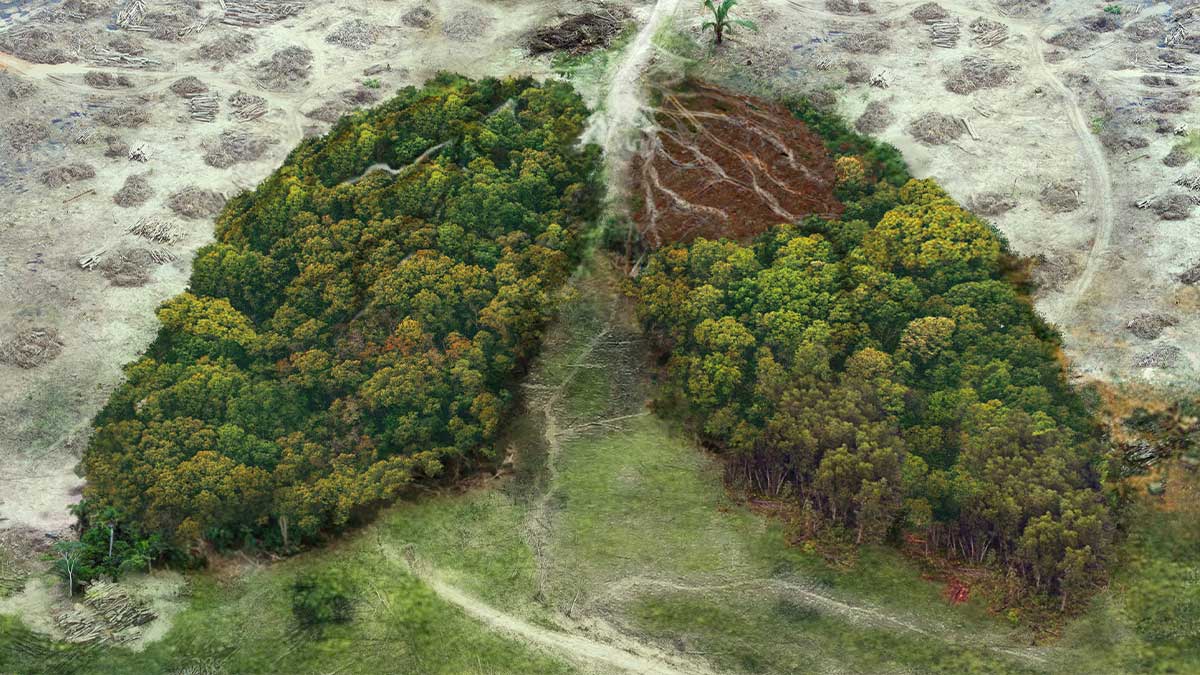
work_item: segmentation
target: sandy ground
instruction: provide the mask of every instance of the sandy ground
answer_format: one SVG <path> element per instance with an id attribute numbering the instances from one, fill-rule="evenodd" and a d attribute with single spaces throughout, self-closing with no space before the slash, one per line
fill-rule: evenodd
<path id="1" fill-rule="evenodd" d="M 529 59 L 520 45 L 523 34 L 560 14 L 583 11 L 588 5 L 566 0 L 559 2 L 313 2 L 295 16 L 256 29 L 222 25 L 222 5 L 216 0 L 201 0 L 196 20 L 212 19 L 197 32 L 176 40 L 153 39 L 148 33 L 110 27 L 115 12 L 88 20 L 44 14 L 60 5 L 0 7 L 0 37 L 38 25 L 51 31 L 72 61 L 55 65 L 36 64 L 0 52 L 0 202 L 7 207 L 0 211 L 0 346 L 27 328 L 51 328 L 63 343 L 59 356 L 30 369 L 0 362 L 0 527 L 24 526 L 55 532 L 71 525 L 67 506 L 78 498 L 81 482 L 74 470 L 90 430 L 90 421 L 122 377 L 121 368 L 145 349 L 158 327 L 153 309 L 185 288 L 193 253 L 212 238 L 212 217 L 186 218 L 167 208 L 170 195 L 190 185 L 231 196 L 266 177 L 304 135 L 330 126 L 304 115 L 331 101 L 344 108 L 342 92 L 377 92 L 383 98 L 403 85 L 418 84 L 442 69 L 475 76 L 549 72 L 549 58 Z M 100 269 L 82 270 L 78 258 L 103 248 L 109 257 L 134 249 L 168 253 L 176 259 L 149 267 L 144 285 L 115 286 Z M 262 86 L 255 67 L 278 50 L 293 46 L 311 49 L 313 59 L 309 78 L 284 90 Z M 219 168 L 204 163 L 205 152 L 228 130 L 248 133 L 270 141 L 260 158 Z M 171 84 L 186 76 L 195 76 L 220 98 L 214 122 L 194 121 L 189 114 L 189 101 L 170 91 Z M 131 38 L 146 50 L 139 56 L 160 62 L 148 68 L 96 67 L 97 56 L 116 38 Z M 229 34 L 252 40 L 253 50 L 224 64 L 201 58 L 199 47 Z M 374 27 L 374 44 L 360 50 L 325 40 L 348 18 L 360 19 Z M 245 123 L 232 118 L 228 97 L 239 91 L 266 98 L 267 114 Z M 153 194 L 142 206 L 118 207 L 112 199 L 131 175 L 145 175 Z M 42 183 L 42 172 L 72 163 L 87 163 L 96 176 L 51 189 Z M 151 242 L 125 231 L 145 216 L 165 221 L 178 237 L 173 243 Z M 150 119 L 138 128 L 110 128 L 99 119 L 104 108 L 126 106 L 146 112 Z M 30 147 L 15 147 L 14 123 L 31 122 L 44 130 L 45 139 Z M 128 76 L 132 86 L 101 90 L 84 81 L 89 71 Z M 106 156 L 108 135 L 146 153 L 148 162 Z M 426 28 L 411 25 L 402 18 L 417 6 L 433 12 Z M 179 11 L 183 4 L 149 1 L 146 12 Z M 15 84 L 35 87 L 33 94 L 16 98 L 8 93 Z M 379 64 L 387 68 L 367 78 L 363 71 Z M 377 91 L 361 84 L 372 77 L 381 84 Z"/>

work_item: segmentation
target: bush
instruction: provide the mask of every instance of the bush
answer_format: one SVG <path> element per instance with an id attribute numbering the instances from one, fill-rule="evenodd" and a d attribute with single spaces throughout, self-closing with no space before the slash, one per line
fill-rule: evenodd
<path id="1" fill-rule="evenodd" d="M 291 586 L 291 600 L 293 614 L 302 627 L 312 628 L 333 624 L 348 623 L 353 617 L 353 603 L 351 591 L 348 584 L 342 578 L 327 574 L 306 573 L 300 576 Z"/>

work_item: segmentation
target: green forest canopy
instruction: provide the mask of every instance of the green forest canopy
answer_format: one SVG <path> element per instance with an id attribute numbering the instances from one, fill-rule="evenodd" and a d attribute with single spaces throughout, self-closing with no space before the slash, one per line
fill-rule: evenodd
<path id="1" fill-rule="evenodd" d="M 508 386 L 534 352 L 554 295 L 577 261 L 581 233 L 595 216 L 599 149 L 577 144 L 588 111 L 568 84 L 517 79 L 474 81 L 444 74 L 419 89 L 410 87 L 381 106 L 343 118 L 326 137 L 305 140 L 259 188 L 233 199 L 218 219 L 215 240 L 196 256 L 189 290 L 160 307 L 161 332 L 143 357 L 127 367 L 127 377 L 95 421 L 97 430 L 84 456 L 87 480 L 84 510 L 95 526 L 114 521 L 130 543 L 152 534 L 179 550 L 201 544 L 269 546 L 303 543 L 345 526 L 363 511 L 393 498 L 412 482 L 454 475 L 487 458 L 512 399 Z M 379 170 L 353 182 L 367 167 L 380 162 L 404 169 L 397 176 Z M 121 554 L 93 564 L 119 566 Z"/>
<path id="2" fill-rule="evenodd" d="M 802 104 L 796 112 L 824 137 L 837 158 L 842 218 L 780 225 L 749 243 L 701 240 L 656 251 L 636 284 L 640 316 L 667 355 L 667 379 L 660 404 L 680 412 L 707 443 L 727 456 L 730 476 L 756 491 L 796 498 L 807 520 L 848 529 L 860 543 L 909 532 L 948 554 L 974 561 L 999 560 L 1040 591 L 1069 595 L 1094 584 L 1111 546 L 1112 524 L 1100 487 L 1100 447 L 1087 411 L 1065 380 L 1057 338 L 1004 273 L 1011 258 L 999 233 L 957 205 L 933 180 L 910 180 L 896 151 L 852 133 L 840 123 Z"/>

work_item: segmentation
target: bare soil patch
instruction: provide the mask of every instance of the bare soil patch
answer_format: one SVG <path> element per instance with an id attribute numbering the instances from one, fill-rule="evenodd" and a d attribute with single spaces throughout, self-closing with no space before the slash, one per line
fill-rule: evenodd
<path id="1" fill-rule="evenodd" d="M 820 139 L 781 105 L 756 98 L 728 93 L 702 84 L 692 83 L 679 92 L 663 93 L 661 105 L 654 110 L 657 129 L 644 137 L 641 152 L 632 160 L 633 191 L 642 201 L 634 217 L 644 240 L 652 247 L 702 237 L 749 238 L 776 224 L 795 221 L 812 214 L 836 217 L 843 208 L 832 193 L 835 183 L 833 162 Z"/>

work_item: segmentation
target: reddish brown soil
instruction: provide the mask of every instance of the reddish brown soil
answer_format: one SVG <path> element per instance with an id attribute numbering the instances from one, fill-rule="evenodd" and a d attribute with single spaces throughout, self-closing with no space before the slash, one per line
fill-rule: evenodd
<path id="1" fill-rule="evenodd" d="M 683 91 L 663 94 L 660 106 L 654 109 L 657 131 L 647 135 L 633 165 L 634 195 L 642 201 L 634 217 L 646 244 L 653 247 L 701 237 L 747 239 L 779 223 L 796 221 L 808 215 L 839 216 L 843 208 L 834 195 L 835 178 L 833 161 L 819 138 L 782 105 L 693 83 Z"/>

